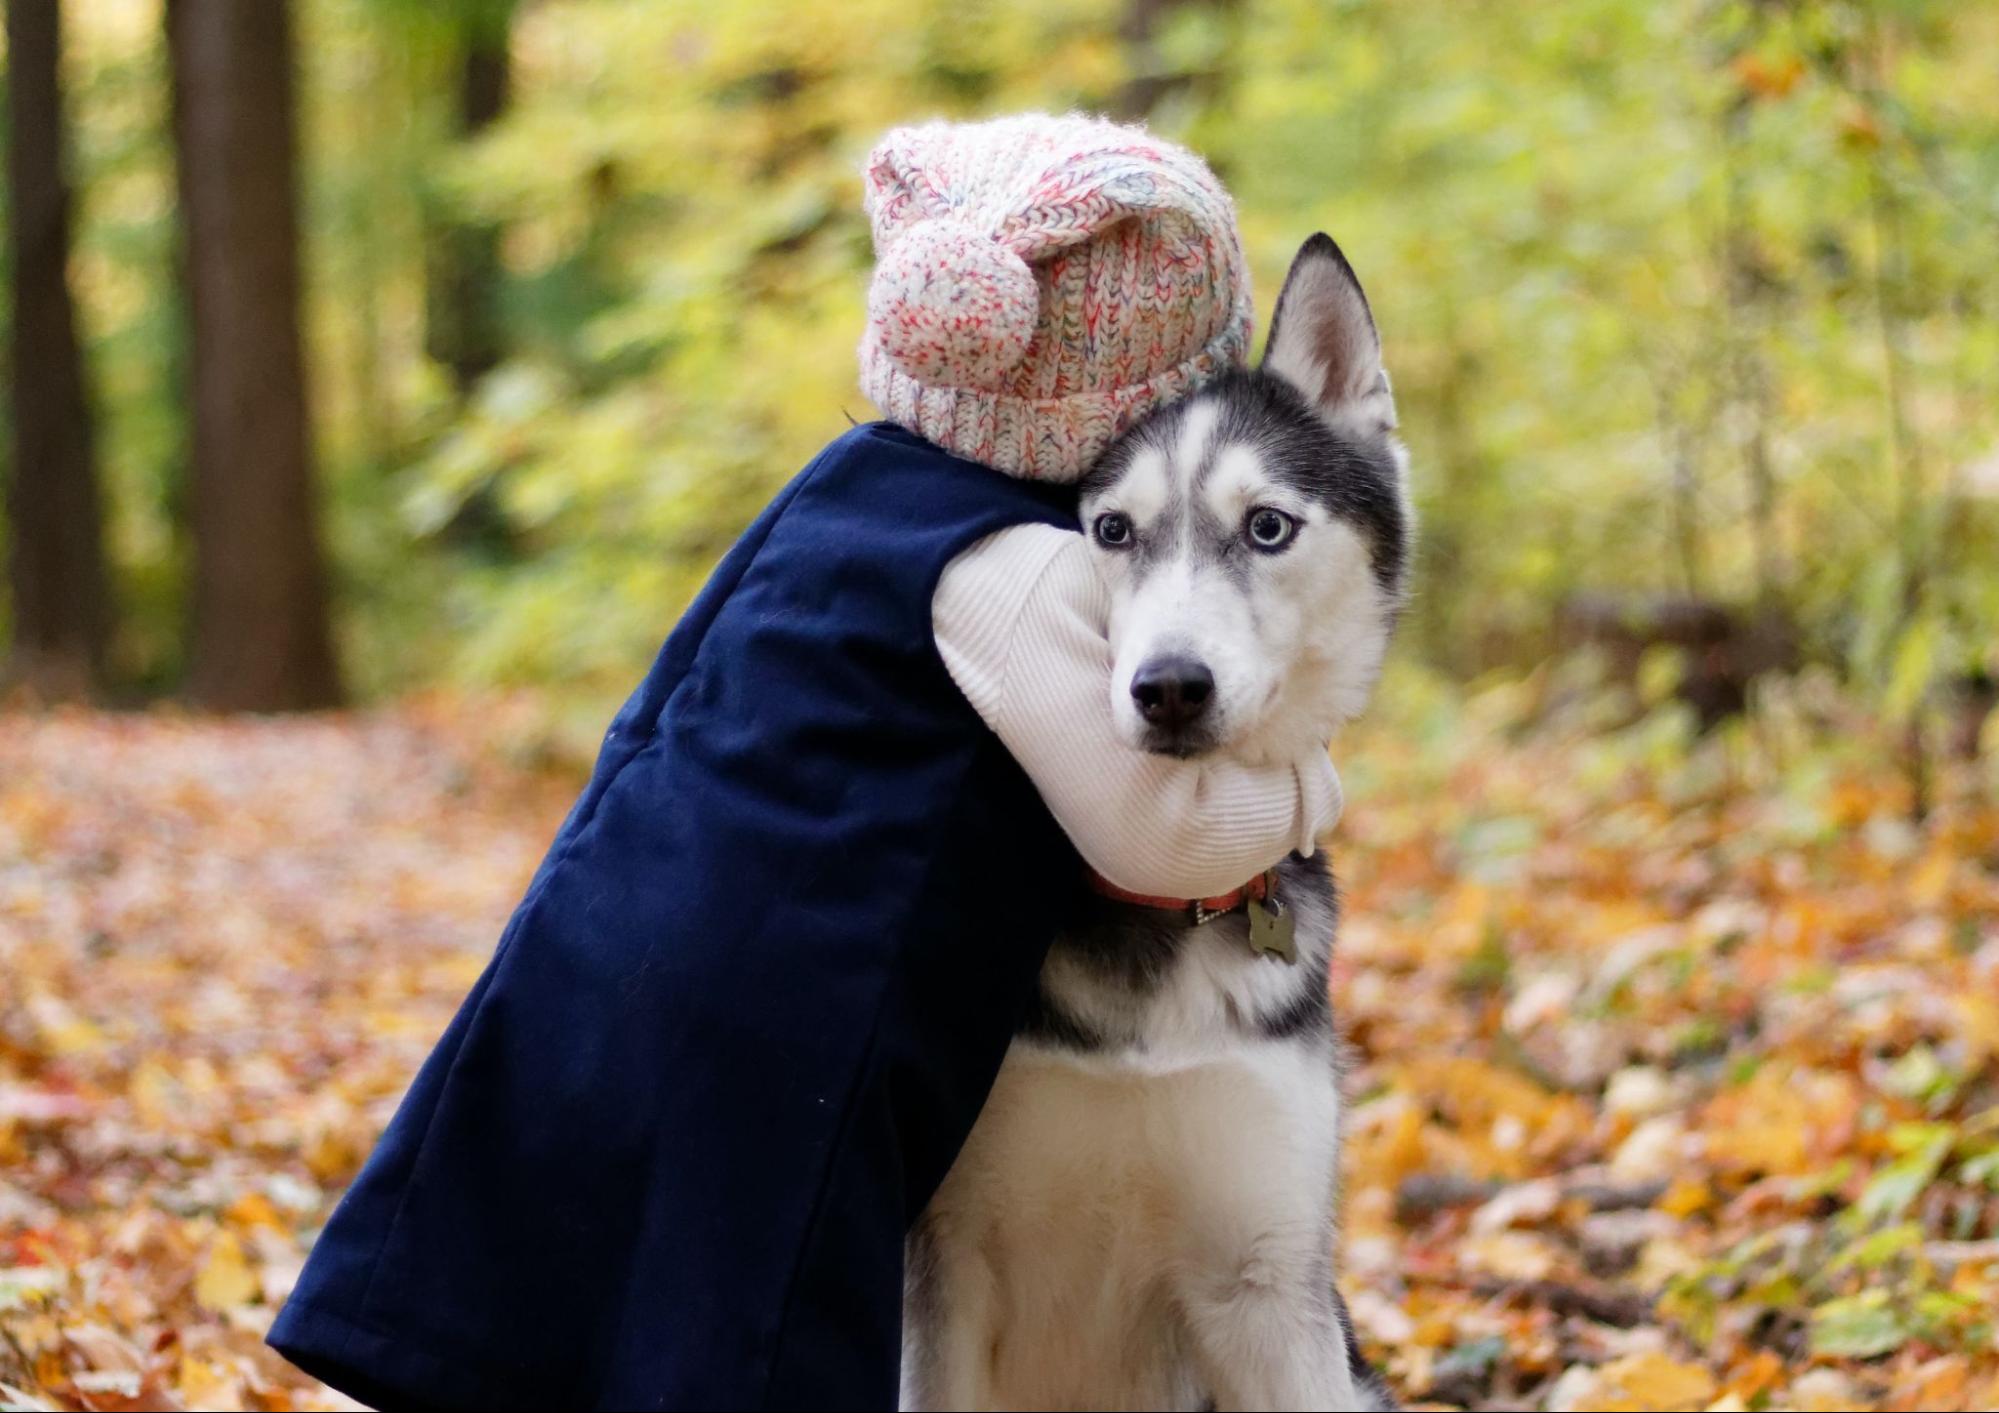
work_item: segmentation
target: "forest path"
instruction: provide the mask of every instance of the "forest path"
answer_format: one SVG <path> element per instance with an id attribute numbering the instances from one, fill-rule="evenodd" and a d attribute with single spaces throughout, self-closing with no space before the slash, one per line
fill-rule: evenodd
<path id="1" fill-rule="evenodd" d="M 1992 1407 L 1999 1401 L 1991 1322 L 1999 1293 L 1999 814 L 1989 781 L 1946 779 L 1927 824 L 1912 827 L 1887 753 L 1854 733 L 1772 759 L 1748 737 L 1687 746 L 1654 724 L 1610 734 L 1520 734 L 1476 704 L 1426 722 L 1377 726 L 1338 748 L 1353 800 L 1332 849 L 1348 902 L 1334 992 L 1357 1046 L 1346 1187 L 1346 1284 L 1364 1338 L 1406 1397 L 1495 1408 Z M 291 1407 L 330 1398 L 259 1345 L 311 1237 L 484 960 L 575 789 L 575 776 L 522 766 L 533 713 L 478 702 L 275 720 L 81 713 L 0 716 L 0 1401 L 75 1407 Z"/>

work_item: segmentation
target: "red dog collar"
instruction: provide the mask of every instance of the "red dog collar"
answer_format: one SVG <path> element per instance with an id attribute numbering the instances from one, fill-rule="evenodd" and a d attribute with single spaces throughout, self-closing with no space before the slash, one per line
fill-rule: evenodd
<path id="1" fill-rule="evenodd" d="M 1214 918 L 1244 908 L 1251 901 L 1262 901 L 1271 895 L 1274 884 L 1273 870 L 1260 874 L 1228 893 L 1211 897 L 1192 899 L 1140 894 L 1124 889 L 1090 868 L 1088 875 L 1090 886 L 1101 895 L 1119 902 L 1189 915 L 1194 926 L 1199 926 Z"/>

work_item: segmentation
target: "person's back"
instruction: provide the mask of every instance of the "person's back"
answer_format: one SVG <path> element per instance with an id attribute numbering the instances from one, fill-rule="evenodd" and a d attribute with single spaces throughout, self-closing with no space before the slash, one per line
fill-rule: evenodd
<path id="1" fill-rule="evenodd" d="M 1070 493 L 1011 480 L 954 458 L 894 427 L 875 423 L 842 436 L 780 496 L 721 567 L 609 731 L 593 781 L 556 840 L 480 985 L 419 1079 L 367 1173 L 315 1251 L 313 1280 L 287 1310 L 279 1347 L 337 1384 L 356 1355 L 329 1353 L 335 1342 L 415 1344 L 438 1363 L 421 1396 L 469 1405 L 732 1405 L 769 1365 L 769 1403 L 792 1406 L 862 1389 L 892 1401 L 895 1352 L 860 1339 L 786 1348 L 776 1291 L 900 1281 L 894 1270 L 869 1273 L 841 1205 L 891 1194 L 913 1216 L 955 1152 L 942 1138 L 975 1117 L 1030 970 L 1014 961 L 1022 938 L 1048 934 L 1073 855 L 1024 776 L 953 685 L 929 640 L 935 579 L 960 549 L 1005 524 L 1073 522 Z M 991 1024 L 937 1051 L 908 1039 L 944 1019 L 911 1007 L 932 986 L 988 998 Z M 841 1146 L 843 1132 L 872 1126 L 891 1141 Z M 840 1163 L 838 1153 L 883 1155 L 881 1169 Z"/>
<path id="2" fill-rule="evenodd" d="M 270 1339 L 299 1365 L 367 1401 L 436 1406 L 884 1407 L 895 1400 L 903 1232 L 943 1176 L 977 1113 L 1081 866 L 1064 829 L 1102 873 L 1148 891 L 1271 862 L 1326 821 L 1337 795 L 1326 762 L 1254 773 L 1098 751 L 1096 790 L 1142 818 L 1103 818 L 1046 763 L 1109 723 L 1101 628 L 1076 609 L 1074 491 L 1020 473 L 1073 482 L 1121 420 L 1242 357 L 1248 330 L 1239 254 L 1228 222 L 1202 238 L 1225 255 L 1208 325 L 1151 387 L 1110 372 L 1068 400 L 927 385 L 910 371 L 949 377 L 968 347 L 998 374 L 1074 382 L 1046 331 L 1064 317 L 1062 255 L 1188 267 L 1187 182 L 1212 206 L 1204 168 L 1132 131 L 1076 119 L 944 133 L 956 156 L 1026 164 L 1021 191 L 1003 195 L 1055 254 L 1032 270 L 967 246 L 966 205 L 946 222 L 920 213 L 951 165 L 937 156 L 871 168 L 878 244 L 887 252 L 862 361 L 867 389 L 898 420 L 994 464 L 977 464 L 886 422 L 848 431 L 792 482 L 725 558 L 607 734 L 594 777 L 552 845 L 492 960 L 320 1240 Z M 1123 359 L 1172 348 L 1156 315 L 1132 316 Z M 941 312 L 997 310 L 999 353 Z M 1216 804 L 1234 832 L 1196 817 Z M 1170 228 L 1138 236 L 1157 210 Z"/>

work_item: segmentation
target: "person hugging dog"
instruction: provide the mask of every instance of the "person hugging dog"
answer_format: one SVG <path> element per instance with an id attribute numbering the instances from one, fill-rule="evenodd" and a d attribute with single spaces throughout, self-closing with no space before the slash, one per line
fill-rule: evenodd
<path id="1" fill-rule="evenodd" d="M 402 1408 L 851 1408 L 895 1405 L 904 1235 L 950 1166 L 992 1083 L 1051 938 L 1089 868 L 1132 893 L 1201 898 L 1312 848 L 1340 811 L 1340 786 L 1325 750 L 1266 768 L 1146 754 L 1122 744 L 1113 727 L 1105 596 L 1077 526 L 1074 484 L 1123 427 L 1245 361 L 1252 327 L 1248 278 L 1229 196 L 1197 157 L 1142 130 L 1077 115 L 896 129 L 869 156 L 864 187 L 877 257 L 860 354 L 861 386 L 886 417 L 840 434 L 767 507 L 719 564 L 607 731 L 597 764 L 480 977 L 317 1242 L 269 1341 L 295 1364 L 365 1403 Z"/>

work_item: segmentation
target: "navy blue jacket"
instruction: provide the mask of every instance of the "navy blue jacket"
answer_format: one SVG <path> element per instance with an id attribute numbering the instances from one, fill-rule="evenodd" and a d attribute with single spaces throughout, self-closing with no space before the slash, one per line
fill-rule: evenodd
<path id="1" fill-rule="evenodd" d="M 839 438 L 782 492 L 722 561 L 610 728 L 592 779 L 557 836 L 487 967 L 321 1236 L 269 1339 L 288 1359 L 361 1400 L 391 1407 L 890 1408 L 896 1399 L 903 1235 L 947 1170 L 984 1100 L 1080 864 L 1023 773 L 953 685 L 931 636 L 931 598 L 946 563 L 981 536 L 1021 522 L 1074 525 L 1074 492 L 1027 484 L 950 455 L 888 424 L 868 424 Z"/>

